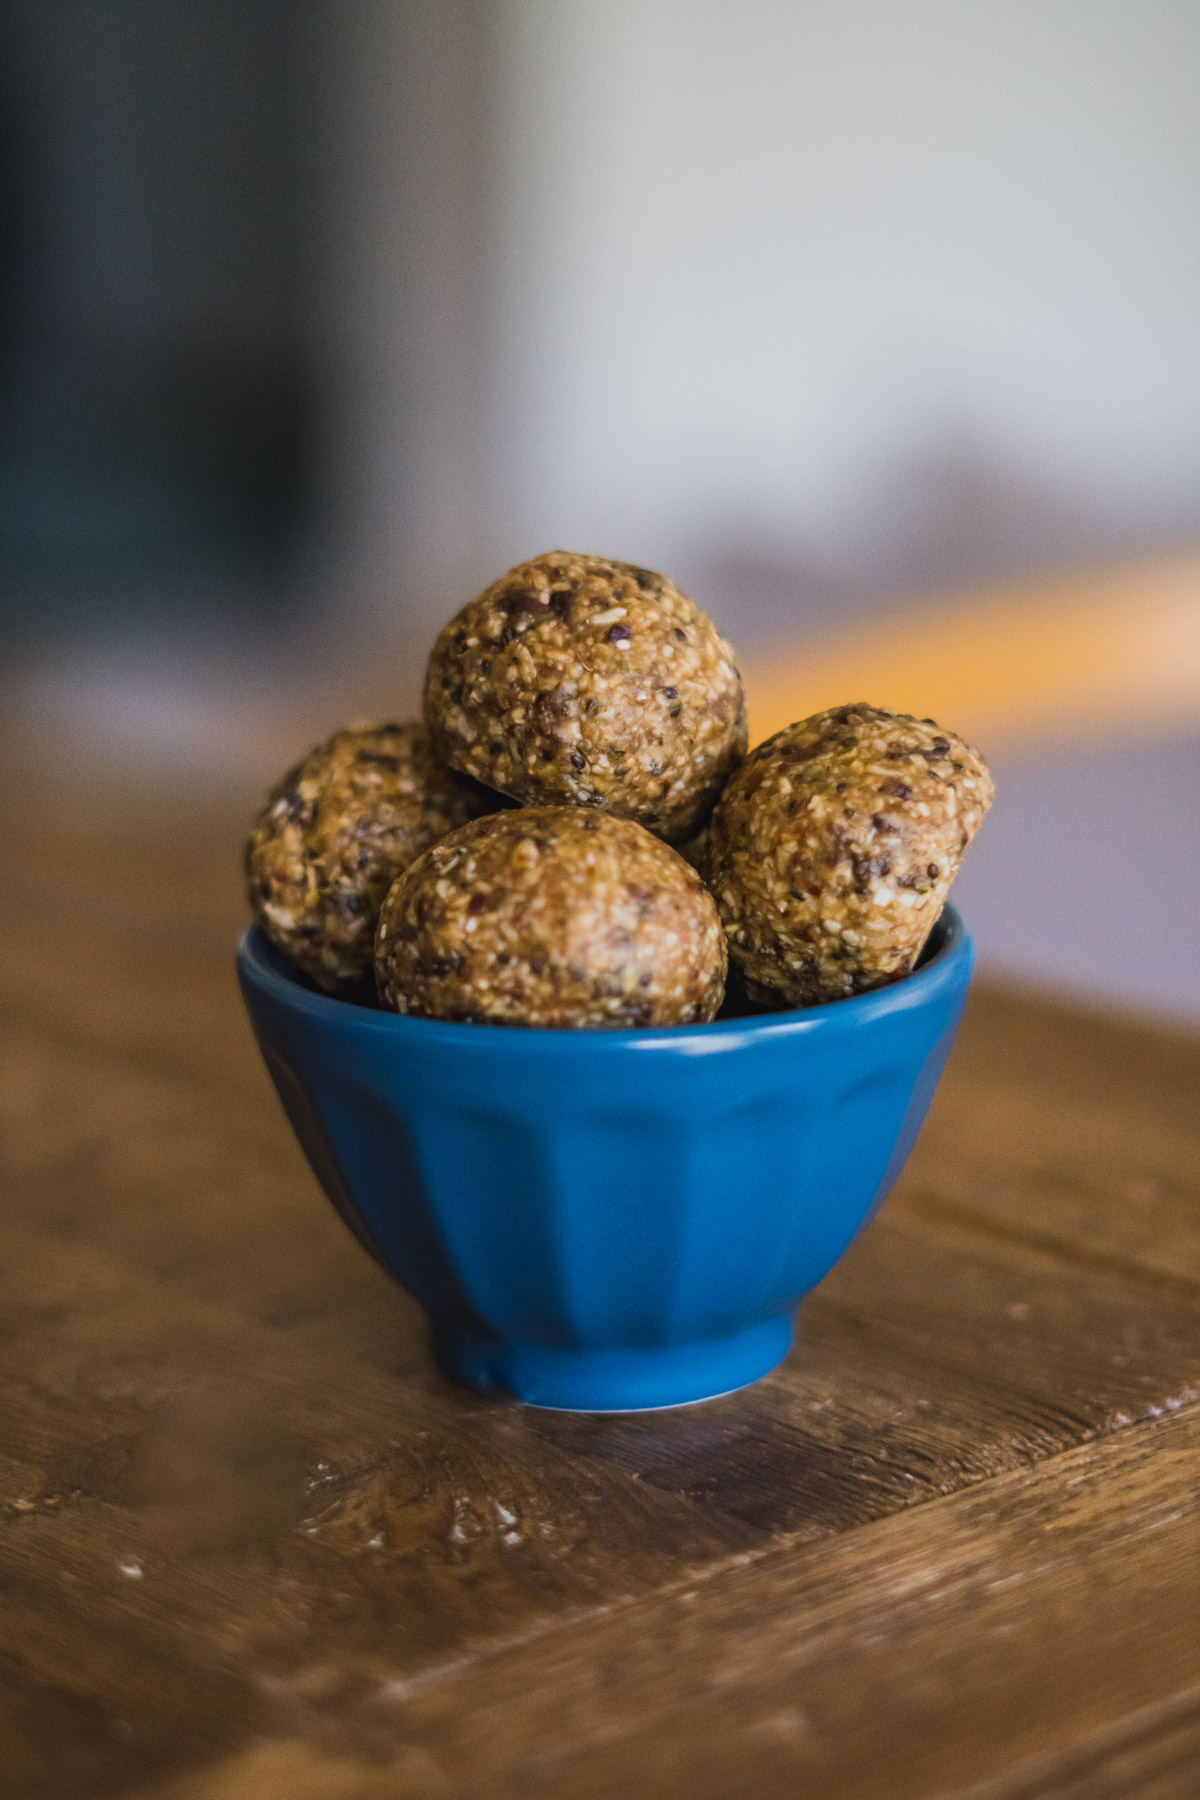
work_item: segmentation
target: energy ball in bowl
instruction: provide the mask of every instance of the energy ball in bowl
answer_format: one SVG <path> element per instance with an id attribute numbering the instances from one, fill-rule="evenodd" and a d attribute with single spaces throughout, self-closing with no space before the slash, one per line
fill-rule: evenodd
<path id="1" fill-rule="evenodd" d="M 632 822 L 573 807 L 530 807 L 477 820 L 443 838 L 400 876 L 384 901 L 376 942 L 376 976 L 381 1001 L 398 1012 L 446 1020 L 551 1028 L 673 1026 L 709 1022 L 720 1007 L 727 964 L 724 936 L 713 899 L 695 872 L 674 851 Z"/>
<path id="2" fill-rule="evenodd" d="M 272 941 L 323 990 L 337 996 L 356 998 L 370 994 L 375 932 L 381 902 L 398 873 L 448 831 L 506 802 L 439 765 L 421 724 L 359 724 L 334 734 L 287 773 L 271 794 L 246 848 L 246 875 L 253 914 Z"/>
<path id="3" fill-rule="evenodd" d="M 729 774 L 746 752 L 747 732 L 741 679 L 731 649 L 705 615 L 664 576 L 623 563 L 566 552 L 550 552 L 518 566 L 472 601 L 442 630 L 432 654 L 425 691 L 425 718 L 437 751 L 449 765 L 526 804 L 590 805 L 639 823 L 669 843 L 687 840 L 704 824 Z"/>
<path id="4" fill-rule="evenodd" d="M 910 972 L 940 911 L 963 856 L 993 799 L 993 784 L 982 757 L 959 737 L 933 723 L 861 703 L 831 709 L 786 728 L 755 748 L 730 781 L 710 825 L 705 871 L 724 923 L 731 956 L 749 998 L 757 1004 L 800 1007 L 831 1001 L 890 983 Z"/>

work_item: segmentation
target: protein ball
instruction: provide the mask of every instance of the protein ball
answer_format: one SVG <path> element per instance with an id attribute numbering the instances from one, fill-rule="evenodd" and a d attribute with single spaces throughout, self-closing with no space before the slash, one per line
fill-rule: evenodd
<path id="1" fill-rule="evenodd" d="M 290 770 L 272 792 L 248 842 L 245 859 L 250 905 L 264 931 L 317 985 L 331 994 L 357 997 L 371 986 L 375 930 L 381 903 L 397 874 L 448 831 L 505 802 L 438 764 L 421 724 L 360 724 L 336 733 Z"/>
<path id="2" fill-rule="evenodd" d="M 992 780 L 981 756 L 960 738 L 934 723 L 863 704 L 835 708 L 789 726 L 755 748 L 731 780 L 709 827 L 706 873 L 723 920 L 732 959 L 750 999 L 760 1004 L 804 1006 L 842 998 L 892 982 L 912 971 L 966 851 L 994 797 Z"/>
<path id="3" fill-rule="evenodd" d="M 449 834 L 400 876 L 384 902 L 377 935 L 376 976 L 381 1001 L 396 1011 L 449 1020 L 535 1027 L 580 1028 L 688 1025 L 710 1021 L 721 1004 L 728 956 L 716 906 L 701 880 L 676 852 L 632 822 L 577 808 L 536 806 L 481 819 Z"/>
<path id="4" fill-rule="evenodd" d="M 425 691 L 425 718 L 438 752 L 449 765 L 527 804 L 558 803 L 591 806 L 634 820 L 670 843 L 686 840 L 704 824 L 730 773 L 746 752 L 747 732 L 741 678 L 731 649 L 705 615 L 663 575 L 622 563 L 566 552 L 551 552 L 518 566 L 472 601 L 442 630 L 432 654 Z"/>

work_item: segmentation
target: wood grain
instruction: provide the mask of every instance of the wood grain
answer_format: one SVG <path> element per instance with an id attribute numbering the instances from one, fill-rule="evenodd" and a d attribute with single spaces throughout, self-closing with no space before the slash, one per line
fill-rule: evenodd
<path id="1" fill-rule="evenodd" d="M 968 1742 L 974 1775 L 1004 1791 L 1045 1793 L 1045 1774 L 1080 1773 L 1120 1748 L 1167 1765 L 1200 1736 L 1200 1517 L 1194 1492 L 1200 1416 L 1195 1410 L 1160 1427 L 1138 1427 L 1036 1468 L 842 1535 L 834 1544 L 782 1549 L 594 1620 L 572 1622 L 553 1636 L 422 1683 L 390 1683 L 317 1731 L 320 1753 L 343 1763 L 361 1755 L 364 1734 L 379 1757 L 390 1732 L 407 1756 L 400 1787 L 387 1790 L 368 1767 L 360 1772 L 360 1793 L 608 1796 L 615 1793 L 791 1794 L 800 1780 L 807 1791 L 882 1800 L 953 1791 Z M 235 1792 L 226 1769 L 197 1793 Z"/>
<path id="2" fill-rule="evenodd" d="M 240 912 L 236 818 L 9 789 L 5 830 L 16 872 L 0 890 L 0 1189 L 5 1219 L 0 1526 L 0 1766 L 15 1800 L 124 1795 L 337 1797 L 632 1793 L 885 1795 L 1184 1794 L 1200 1788 L 1195 1488 L 1200 1426 L 1200 1046 L 1180 1036 L 1083 1017 L 1002 993 L 976 995 L 930 1121 L 896 1196 L 805 1308 L 796 1352 L 756 1388 L 700 1408 L 616 1420 L 534 1412 L 461 1392 L 432 1367 L 421 1313 L 352 1243 L 308 1176 L 256 1059 L 228 966 Z"/>

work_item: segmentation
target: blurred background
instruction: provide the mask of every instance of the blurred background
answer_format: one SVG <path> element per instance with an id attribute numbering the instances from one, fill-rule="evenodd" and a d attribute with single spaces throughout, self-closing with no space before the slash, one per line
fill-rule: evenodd
<path id="1" fill-rule="evenodd" d="M 0 0 L 0 651 L 7 741 L 78 785 L 111 772 L 189 805 L 218 792 L 245 807 L 286 761 L 348 716 L 412 711 L 432 635 L 447 614 L 511 563 L 549 547 L 575 547 L 666 569 L 712 613 L 743 655 L 757 731 L 854 697 L 935 713 L 990 753 L 1001 795 L 956 890 L 991 973 L 1108 1003 L 1200 1023 L 1200 9 L 1187 0 L 1013 0 L 999 8 L 936 0 L 45 0 Z"/>

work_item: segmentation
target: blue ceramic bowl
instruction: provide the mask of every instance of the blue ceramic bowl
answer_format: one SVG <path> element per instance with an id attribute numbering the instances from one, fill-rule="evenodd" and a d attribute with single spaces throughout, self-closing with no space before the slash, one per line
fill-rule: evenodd
<path id="1" fill-rule="evenodd" d="M 429 1311 L 439 1362 L 477 1391 L 507 1390 L 529 1404 L 595 1412 L 660 1407 L 707 1398 L 757 1380 L 788 1352 L 797 1301 L 825 1275 L 889 1190 L 916 1137 L 961 1015 L 971 969 L 971 943 L 956 913 L 946 908 L 921 967 L 901 984 L 831 1005 L 673 1030 L 555 1031 L 444 1023 L 358 1007 L 311 991 L 256 928 L 241 941 L 238 976 L 262 1052 L 293 1127 L 326 1193 L 359 1240 Z"/>

